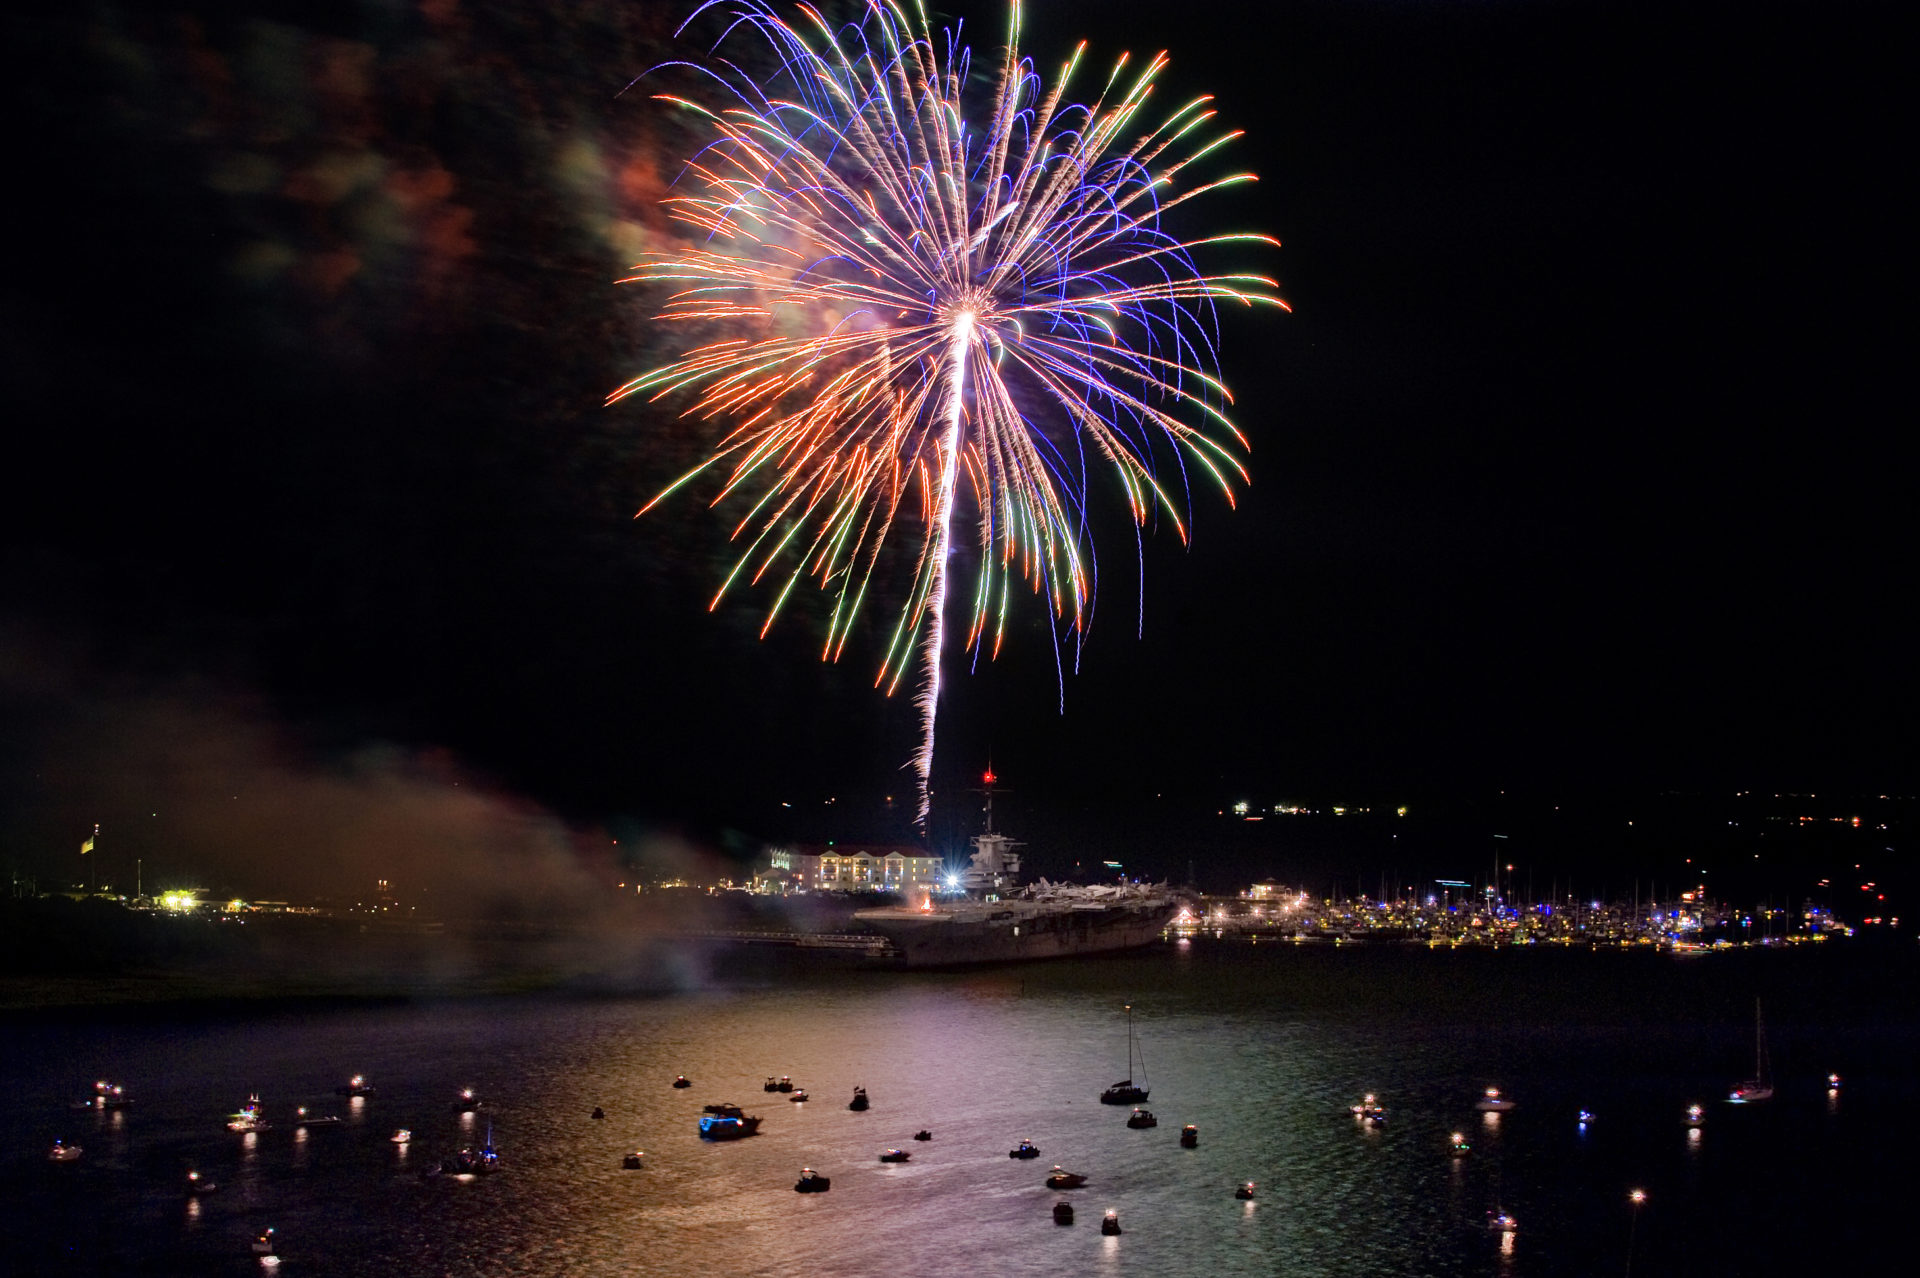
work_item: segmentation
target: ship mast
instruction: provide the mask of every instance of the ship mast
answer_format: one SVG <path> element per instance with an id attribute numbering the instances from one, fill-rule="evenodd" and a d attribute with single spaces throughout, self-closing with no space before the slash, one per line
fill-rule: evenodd
<path id="1" fill-rule="evenodd" d="M 983 776 L 984 812 L 985 830 L 971 840 L 974 850 L 962 881 L 968 891 L 990 896 L 1011 888 L 1017 883 L 1020 870 L 1020 858 L 1015 850 L 1019 845 L 1013 840 L 995 831 L 992 811 L 994 786 L 997 779 L 990 766 Z"/>

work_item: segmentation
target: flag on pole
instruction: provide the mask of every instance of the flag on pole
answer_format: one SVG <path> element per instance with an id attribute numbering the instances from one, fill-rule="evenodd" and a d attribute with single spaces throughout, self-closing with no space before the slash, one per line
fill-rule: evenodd
<path id="1" fill-rule="evenodd" d="M 84 855 L 92 851 L 95 845 L 95 837 L 89 836 L 80 847 L 80 854 Z"/>

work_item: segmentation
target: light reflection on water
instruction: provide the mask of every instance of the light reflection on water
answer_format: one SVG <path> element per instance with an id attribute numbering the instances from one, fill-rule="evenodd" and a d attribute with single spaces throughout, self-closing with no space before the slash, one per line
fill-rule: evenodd
<path id="1" fill-rule="evenodd" d="M 510 1000 L 275 1016 L 105 1020 L 31 1026 L 0 1074 L 6 1148 L 43 1151 L 64 1117 L 41 1102 L 96 1070 L 129 1080 L 139 1107 L 100 1124 L 73 1178 L 50 1177 L 44 1159 L 0 1162 L 0 1185 L 49 1257 L 74 1246 L 106 1268 L 140 1259 L 140 1272 L 205 1273 L 247 1268 L 246 1239 L 274 1224 L 288 1273 L 900 1275 L 1120 1272 L 1223 1275 L 1551 1275 L 1618 1272 L 1624 1257 L 1623 1185 L 1645 1182 L 1661 1191 L 1640 1222 L 1637 1269 L 1738 1272 L 1741 1254 L 1769 1255 L 1741 1221 L 1833 1213 L 1775 1174 L 1800 1151 L 1815 1150 L 1851 1207 L 1899 1178 L 1862 1175 L 1881 1144 L 1823 1102 L 1824 1075 L 1764 1106 L 1726 1109 L 1714 1142 L 1672 1142 L 1671 1116 L 1685 1098 L 1736 1073 L 1750 1040 L 1738 1016 L 1703 1026 L 1662 1005 L 1617 1024 L 1631 996 L 1592 1012 L 1588 990 L 1530 994 L 1525 1018 L 1496 990 L 1482 1004 L 1431 985 L 1444 953 L 1306 955 L 1283 945 L 1253 951 L 1210 942 L 1136 958 L 962 974 L 829 972 L 643 1001 Z M 323 1102 L 338 1077 L 363 1070 L 380 1090 L 348 1107 L 353 1120 L 308 1143 L 280 1128 L 235 1139 L 220 1126 L 231 1097 L 258 1086 L 291 1104 Z M 1159 1128 L 1133 1132 L 1097 1092 L 1126 1072 L 1126 1002 L 1133 1003 Z M 760 1137 L 716 1145 L 696 1139 L 699 1108 L 731 1100 L 766 1118 Z M 490 1178 L 419 1177 L 492 1126 L 503 1170 Z M 220 1179 L 223 1191 L 182 1211 L 177 1185 L 189 1162 Z M 1495 1083 L 1520 1106 L 1468 1129 L 1473 1100 Z M 1687 976 L 1743 1015 L 1738 969 L 1707 978 Z M 1392 1111 L 1388 1126 L 1355 1123 L 1346 1107 L 1370 1090 Z M 1040 1183 L 1054 1162 L 1089 1175 L 1088 1187 L 1059 1195 Z M 803 1164 L 834 1177 L 830 1194 L 796 1196 L 790 1187 Z M 490 1102 L 481 1114 L 450 1114 L 447 1099 L 469 1084 Z M 1582 1137 L 1563 1118 L 1580 1107 L 1603 1111 L 1609 1122 Z M 1496 1204 L 1527 1223 L 1523 1233 L 1497 1234 L 1484 1226 Z M 811 1104 L 760 1090 L 766 1076 L 791 1075 Z M 1791 1060 L 1793 1015 L 1781 1002 L 1777 1054 Z M 1078 1207 L 1079 1224 L 1056 1227 L 1049 1210 L 1064 1195 Z M 1474 1130 L 1472 1154 L 1452 1157 L 1449 1133 Z M 1006 1157 L 1027 1136 L 1043 1151 L 1033 1163 Z M 1123 1237 L 1098 1234 L 1107 1207 L 1121 1213 Z M 873 1097 L 868 1113 L 845 1108 L 856 1084 Z M 1259 1202 L 1235 1202 L 1234 1186 L 1257 1181 Z M 633 1148 L 651 1151 L 641 1172 L 620 1167 Z M 894 1145 L 913 1152 L 907 1165 L 877 1162 Z M 1187 1122 L 1202 1133 L 1198 1150 L 1176 1144 Z M 420 1156 L 387 1136 L 409 1126 Z"/>

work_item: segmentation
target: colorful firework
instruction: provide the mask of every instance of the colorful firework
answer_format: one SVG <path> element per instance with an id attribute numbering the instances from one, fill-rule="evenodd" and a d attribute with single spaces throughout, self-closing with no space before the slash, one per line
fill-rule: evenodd
<path id="1" fill-rule="evenodd" d="M 690 159 L 668 205 L 696 233 L 685 250 L 648 256 L 627 280 L 672 288 L 660 317 L 725 333 L 624 385 L 609 398 L 692 396 L 685 413 L 719 432 L 709 455 L 641 510 L 709 471 L 721 476 L 713 502 L 744 505 L 732 534 L 745 545 L 710 606 L 741 581 L 777 583 L 763 635 L 804 578 L 831 596 L 822 657 L 839 658 L 890 544 L 912 545 L 914 569 L 875 680 L 892 694 L 920 655 L 922 739 L 913 761 L 926 817 L 956 515 L 971 519 L 980 549 L 965 647 L 998 653 L 1017 579 L 1046 600 L 1056 637 L 1079 643 L 1091 618 L 1096 577 L 1087 502 L 1096 473 L 1116 477 L 1138 527 L 1159 513 L 1186 539 L 1185 493 L 1196 470 L 1231 498 L 1249 444 L 1225 413 L 1232 401 L 1215 363 L 1218 301 L 1285 306 L 1261 275 L 1202 273 L 1197 251 L 1277 240 L 1245 232 L 1182 240 L 1162 226 L 1174 206 L 1253 177 L 1242 173 L 1181 188 L 1187 169 L 1238 134 L 1212 135 L 1210 98 L 1196 98 L 1149 125 L 1142 117 L 1166 55 L 1133 72 L 1123 55 L 1088 102 L 1066 99 L 1086 48 L 1082 43 L 1048 87 L 1018 50 L 1020 5 L 1012 4 L 1006 50 L 991 88 L 970 98 L 971 55 L 956 28 L 935 36 L 922 10 L 866 0 L 858 23 L 836 25 L 805 4 L 792 25 L 761 0 L 707 0 L 694 14 L 725 5 L 728 34 L 755 32 L 772 47 L 775 73 L 759 82 L 723 60 L 697 69 L 725 91 L 721 105 L 657 95 L 696 116 L 710 140 Z"/>

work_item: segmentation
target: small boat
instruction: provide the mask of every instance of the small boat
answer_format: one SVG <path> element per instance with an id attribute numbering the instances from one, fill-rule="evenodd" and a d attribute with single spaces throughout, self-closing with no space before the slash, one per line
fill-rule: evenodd
<path id="1" fill-rule="evenodd" d="M 375 1090 L 374 1086 L 367 1082 L 363 1075 L 355 1074 L 344 1084 L 334 1089 L 335 1094 L 344 1097 L 363 1097 L 371 1095 Z"/>
<path id="2" fill-rule="evenodd" d="M 69 1108 L 77 1111 L 92 1110 L 103 1111 L 129 1108 L 133 1103 L 132 1098 L 127 1095 L 123 1087 L 105 1080 L 95 1081 L 93 1096 L 70 1103 Z"/>
<path id="3" fill-rule="evenodd" d="M 1065 1171 L 1060 1165 L 1054 1165 L 1045 1181 L 1046 1187 L 1054 1189 L 1067 1189 L 1080 1187 L 1087 1183 L 1087 1176 Z"/>
<path id="4" fill-rule="evenodd" d="M 929 1141 L 933 1140 L 932 1133 L 928 1130 L 923 1129 L 915 1134 L 913 1139 L 917 1141 Z"/>
<path id="5" fill-rule="evenodd" d="M 622 1162 L 623 1169 L 632 1170 L 643 1169 L 644 1151 L 633 1151 L 624 1156 Z"/>
<path id="6" fill-rule="evenodd" d="M 1594 1121 L 1595 1117 L 1594 1112 L 1584 1109 L 1578 1110 L 1577 1121 L 1579 1125 L 1584 1126 Z"/>
<path id="7" fill-rule="evenodd" d="M 255 1255 L 268 1256 L 275 1254 L 275 1229 L 269 1227 L 256 1236 L 251 1244 L 251 1250 Z"/>
<path id="8" fill-rule="evenodd" d="M 701 1139 L 710 1140 L 728 1140 L 739 1139 L 756 1134 L 762 1119 L 758 1116 L 746 1115 L 737 1105 L 723 1103 L 705 1106 L 699 1122 Z"/>
<path id="9" fill-rule="evenodd" d="M 859 1112 L 866 1111 L 869 1107 L 869 1100 L 865 1088 L 856 1086 L 851 1100 L 848 1106 L 849 1111 Z"/>
<path id="10" fill-rule="evenodd" d="M 1052 1207 L 1052 1217 L 1056 1225 L 1069 1226 L 1074 1223 L 1074 1209 L 1071 1203 L 1064 1201 L 1059 1201 Z"/>
<path id="11" fill-rule="evenodd" d="M 831 1184 L 830 1178 L 820 1174 L 810 1168 L 803 1168 L 800 1177 L 793 1188 L 800 1193 L 815 1193 L 829 1191 Z"/>
<path id="12" fill-rule="evenodd" d="M 894 1148 L 886 1151 L 878 1157 L 881 1163 L 905 1163 L 909 1161 L 911 1156 L 909 1152 L 898 1148 Z"/>
<path id="13" fill-rule="evenodd" d="M 1350 1112 L 1356 1117 L 1364 1120 L 1376 1116 L 1384 1116 L 1384 1108 L 1379 1105 L 1374 1094 L 1368 1094 L 1363 1097 L 1362 1101 L 1349 1107 Z"/>
<path id="14" fill-rule="evenodd" d="M 809 1096 L 805 1089 L 795 1089 L 788 1099 L 792 1103 L 802 1103 L 808 1100 Z"/>
<path id="15" fill-rule="evenodd" d="M 257 1094 L 251 1094 L 247 1104 L 230 1117 L 226 1125 L 230 1131 L 246 1133 L 263 1131 L 270 1129 L 270 1124 L 260 1116 L 260 1101 Z"/>
<path id="16" fill-rule="evenodd" d="M 1183 1128 L 1179 1140 L 1181 1147 L 1190 1149 L 1197 1148 L 1198 1140 L 1198 1131 L 1196 1125 L 1188 1125 Z"/>
<path id="17" fill-rule="evenodd" d="M 489 1138 L 488 1143 L 476 1149 L 472 1148 L 463 1149 L 443 1159 L 439 1169 L 447 1175 L 486 1175 L 498 1170 L 498 1155 Z"/>
<path id="18" fill-rule="evenodd" d="M 1126 1126 L 1131 1129 L 1144 1129 L 1157 1127 L 1157 1119 L 1150 1111 L 1136 1107 L 1126 1121 Z"/>
<path id="19" fill-rule="evenodd" d="M 1510 1111 L 1516 1107 L 1516 1102 L 1502 1097 L 1498 1088 L 1488 1087 L 1481 1098 L 1475 1102 L 1475 1109 L 1482 1112 L 1502 1113 Z"/>
<path id="20" fill-rule="evenodd" d="M 1696 1128 L 1703 1125 L 1705 1112 L 1703 1106 L 1695 1104 L 1688 1107 L 1685 1121 L 1687 1126 Z"/>
<path id="21" fill-rule="evenodd" d="M 690 1080 L 683 1074 L 677 1075 L 671 1086 L 677 1089 L 683 1089 L 688 1088 L 692 1085 Z"/>
<path id="22" fill-rule="evenodd" d="M 1504 1211 L 1493 1211 L 1488 1213 L 1487 1227 L 1489 1231 L 1505 1234 L 1517 1233 L 1517 1219 Z"/>
<path id="23" fill-rule="evenodd" d="M 204 1176 L 196 1170 L 189 1170 L 186 1176 L 185 1185 L 185 1194 L 190 1197 L 199 1197 L 218 1191 L 218 1183 Z"/>
<path id="24" fill-rule="evenodd" d="M 405 1145 L 410 1143 L 411 1139 L 410 1129 L 399 1128 L 389 1137 L 389 1141 L 396 1145 Z"/>
<path id="25" fill-rule="evenodd" d="M 83 1150 L 80 1146 L 66 1144 L 62 1139 L 56 1138 L 49 1151 L 49 1160 L 57 1162 L 66 1162 L 78 1160 L 82 1156 Z"/>
<path id="26" fill-rule="evenodd" d="M 1841 1076 L 1837 1073 L 1830 1073 L 1827 1077 L 1828 1087 L 1830 1092 L 1837 1092 L 1841 1086 Z"/>
<path id="27" fill-rule="evenodd" d="M 460 1113 L 467 1113 L 475 1111 L 486 1106 L 487 1102 L 476 1094 L 475 1088 L 463 1088 L 451 1105 L 453 1112 Z"/>
<path id="28" fill-rule="evenodd" d="M 768 1076 L 763 1086 L 763 1092 L 772 1093 L 778 1091 L 778 1084 L 777 1079 L 773 1076 Z"/>
<path id="29" fill-rule="evenodd" d="M 1454 1157 L 1462 1157 L 1469 1153 L 1471 1148 L 1463 1133 L 1455 1132 L 1450 1135 L 1450 1142 L 1451 1152 Z"/>
<path id="30" fill-rule="evenodd" d="M 590 1118 L 594 1120 L 604 1120 L 606 1116 L 603 1107 L 597 1106 L 593 1108 Z"/>
<path id="31" fill-rule="evenodd" d="M 1135 1105 L 1148 1100 L 1150 1088 L 1136 1085 L 1133 1081 L 1134 1067 L 1137 1054 L 1137 1044 L 1134 1032 L 1131 1004 L 1126 1006 L 1128 1021 L 1129 1076 L 1106 1088 L 1100 1095 L 1100 1103 L 1116 1105 Z M 1140 1060 L 1140 1077 L 1145 1080 L 1144 1060 Z"/>
<path id="32" fill-rule="evenodd" d="M 1774 1092 L 1770 1071 L 1770 1065 L 1766 1045 L 1760 1000 L 1756 998 L 1756 1070 L 1753 1078 L 1738 1085 L 1730 1093 L 1729 1100 L 1734 1103 L 1750 1103 L 1770 1099 Z"/>
<path id="33" fill-rule="evenodd" d="M 1235 1191 L 1234 1196 L 1236 1200 L 1252 1200 L 1255 1196 L 1255 1182 L 1249 1181 L 1241 1184 Z"/>
<path id="34" fill-rule="evenodd" d="M 775 1090 L 781 1093 L 789 1093 L 795 1090 L 793 1082 L 789 1076 L 781 1076 Z"/>
<path id="35" fill-rule="evenodd" d="M 1103 1216 L 1101 1227 L 1101 1235 L 1116 1236 L 1122 1233 L 1117 1212 L 1109 1209 Z"/>
<path id="36" fill-rule="evenodd" d="M 1018 1146 L 1009 1152 L 1009 1157 L 1015 1159 L 1031 1159 L 1039 1156 L 1040 1150 L 1029 1140 L 1022 1140 Z"/>
<path id="37" fill-rule="evenodd" d="M 337 1125 L 341 1123 L 341 1119 L 336 1115 L 310 1115 L 306 1106 L 297 1106 L 295 1128 L 303 1128 L 321 1126 Z"/>

